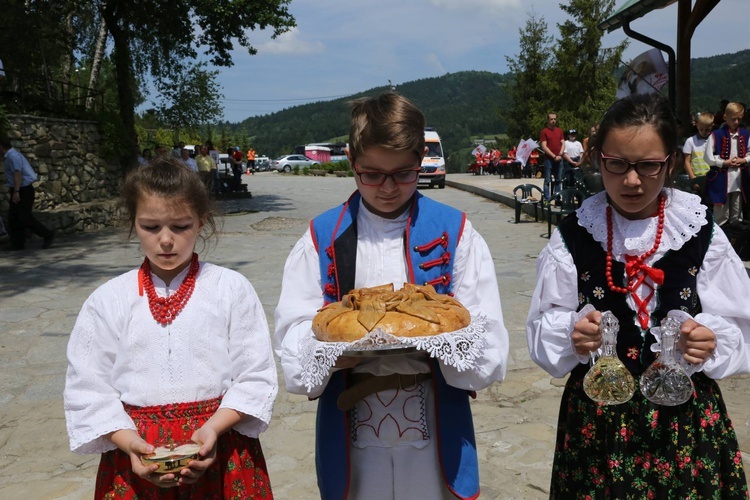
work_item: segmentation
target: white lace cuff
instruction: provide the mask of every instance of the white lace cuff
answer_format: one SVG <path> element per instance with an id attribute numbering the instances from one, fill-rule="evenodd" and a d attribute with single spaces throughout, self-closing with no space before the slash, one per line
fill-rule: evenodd
<path id="1" fill-rule="evenodd" d="M 427 353 L 433 358 L 437 358 L 446 365 L 454 367 L 459 372 L 475 368 L 475 362 L 480 357 L 486 341 L 485 337 L 490 321 L 486 316 L 473 318 L 469 326 L 460 330 L 433 336 L 411 337 L 399 337 L 384 333 L 378 328 L 358 341 L 352 342 L 321 342 L 313 336 L 307 336 L 300 340 L 300 362 L 302 369 L 301 380 L 309 392 L 324 382 L 329 372 L 336 362 L 337 358 L 347 351 L 356 351 L 386 349 L 397 347 L 411 347 Z"/>
<path id="2" fill-rule="evenodd" d="M 575 327 L 575 324 L 584 318 L 588 314 L 596 310 L 596 308 L 591 304 L 586 304 L 581 310 L 573 314 L 572 319 L 572 323 L 569 330 L 572 333 Z M 588 364 L 591 359 L 591 355 L 583 355 L 578 353 L 575 348 L 572 341 L 572 336 L 569 337 L 572 352 L 581 364 Z M 596 352 L 597 357 L 601 355 L 601 347 Z"/>

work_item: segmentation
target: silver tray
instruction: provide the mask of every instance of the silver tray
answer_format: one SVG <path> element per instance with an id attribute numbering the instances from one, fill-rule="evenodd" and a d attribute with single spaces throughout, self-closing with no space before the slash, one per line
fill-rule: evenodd
<path id="1" fill-rule="evenodd" d="M 411 345 L 395 344 L 386 344 L 384 345 L 380 345 L 353 350 L 347 350 L 342 352 L 341 356 L 366 357 L 374 357 L 394 355 L 400 355 L 412 353 L 417 351 L 416 347 Z"/>

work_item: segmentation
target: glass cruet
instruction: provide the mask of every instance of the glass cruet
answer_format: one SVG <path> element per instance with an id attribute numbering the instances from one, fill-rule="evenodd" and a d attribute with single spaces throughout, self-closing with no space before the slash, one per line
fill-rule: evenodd
<path id="1" fill-rule="evenodd" d="M 661 321 L 661 355 L 645 370 L 640 379 L 640 389 L 643 395 L 650 401 L 656 404 L 668 406 L 677 406 L 689 400 L 694 390 L 693 382 L 687 373 L 677 360 L 675 347 L 680 331 L 680 324 L 678 320 L 670 316 Z"/>
<path id="2" fill-rule="evenodd" d="M 607 405 L 621 404 L 630 400 L 635 391 L 635 381 L 629 371 L 616 355 L 616 339 L 619 328 L 619 323 L 617 319 L 609 310 L 602 314 L 600 326 L 602 341 L 601 355 L 597 360 L 594 352 L 590 353 L 593 365 L 584 377 L 583 384 L 584 391 L 592 400 Z"/>

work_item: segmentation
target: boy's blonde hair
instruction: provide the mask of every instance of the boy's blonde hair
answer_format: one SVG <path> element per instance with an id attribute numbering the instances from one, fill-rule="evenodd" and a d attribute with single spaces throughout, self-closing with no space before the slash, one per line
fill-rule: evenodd
<path id="1" fill-rule="evenodd" d="M 734 102 L 730 102 L 726 107 L 725 111 L 725 115 L 728 114 L 737 114 L 741 115 L 744 114 L 744 108 L 740 103 Z"/>
<path id="2" fill-rule="evenodd" d="M 410 101 L 404 97 L 393 92 L 388 92 L 376 97 L 367 97 L 351 101 L 351 120 L 349 136 L 349 153 L 352 161 L 364 154 L 368 148 L 377 147 L 393 151 L 411 151 L 420 159 L 424 154 L 425 142 L 424 138 L 425 118 L 421 111 Z"/>
<path id="3" fill-rule="evenodd" d="M 708 126 L 713 124 L 715 116 L 712 112 L 701 112 L 696 120 L 696 125 Z"/>

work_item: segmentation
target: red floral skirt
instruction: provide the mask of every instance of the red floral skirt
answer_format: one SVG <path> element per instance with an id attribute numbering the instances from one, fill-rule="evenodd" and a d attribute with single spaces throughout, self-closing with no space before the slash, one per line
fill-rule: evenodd
<path id="1" fill-rule="evenodd" d="M 273 499 L 265 461 L 259 440 L 242 435 L 233 429 L 218 438 L 216 460 L 195 484 L 178 486 L 170 488 L 161 488 L 133 474 L 129 455 L 118 449 L 102 454 L 97 477 L 95 499 L 137 499 L 141 500 L 156 499 Z M 222 399 L 217 398 L 205 401 L 146 407 L 124 406 L 142 438 L 156 447 L 175 442 L 190 441 L 192 434 L 204 424 L 218 409 Z"/>

